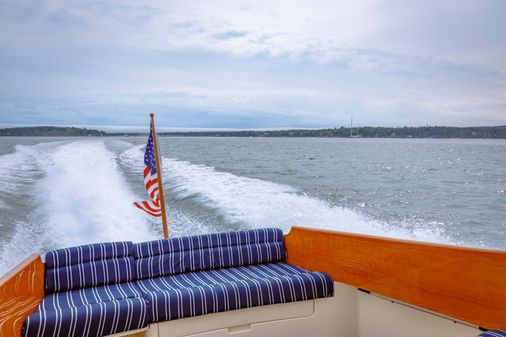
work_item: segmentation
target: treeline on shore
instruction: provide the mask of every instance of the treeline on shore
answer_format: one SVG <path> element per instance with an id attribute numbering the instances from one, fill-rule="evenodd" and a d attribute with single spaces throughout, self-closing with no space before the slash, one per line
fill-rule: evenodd
<path id="1" fill-rule="evenodd" d="M 506 126 L 478 127 L 453 127 L 437 126 L 409 127 L 408 126 L 395 128 L 385 127 L 363 127 L 353 128 L 353 136 L 368 138 L 459 138 L 506 139 Z M 338 128 L 316 129 L 261 130 L 227 131 L 196 131 L 174 132 L 158 132 L 158 136 L 175 136 L 182 137 L 186 136 L 201 137 L 307 137 L 340 138 L 350 137 L 350 128 L 342 127 Z M 144 136 L 148 133 L 128 133 L 123 132 L 107 133 L 102 131 L 84 128 L 68 127 L 41 126 L 39 127 L 23 127 L 0 129 L 0 136 L 33 136 L 74 137 L 91 136 L 95 137 L 104 136 Z"/>
<path id="2" fill-rule="evenodd" d="M 363 127 L 353 128 L 353 134 L 349 128 L 342 127 L 338 128 L 316 129 L 300 129 L 278 130 L 254 131 L 202 131 L 180 132 L 159 132 L 159 136 L 201 136 L 224 137 L 308 137 L 341 138 L 349 137 L 352 133 L 354 137 L 375 138 L 473 138 L 506 139 L 506 126 L 482 127 L 451 127 L 437 126 L 409 127 L 408 126 L 395 128 L 385 127 Z"/>
<path id="3" fill-rule="evenodd" d="M 105 136 L 107 132 L 85 128 L 69 127 L 41 126 L 35 127 L 22 127 L 8 128 L 0 129 L 0 136 L 27 136 L 50 137 L 84 137 L 82 136 L 90 137 Z"/>

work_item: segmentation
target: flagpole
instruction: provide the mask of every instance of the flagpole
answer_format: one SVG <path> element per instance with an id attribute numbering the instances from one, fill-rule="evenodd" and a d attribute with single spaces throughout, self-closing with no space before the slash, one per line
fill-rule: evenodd
<path id="1" fill-rule="evenodd" d="M 156 162 L 157 177 L 159 186 L 159 194 L 160 198 L 161 214 L 163 227 L 164 239 L 168 239 L 168 232 L 167 219 L 165 205 L 163 188 L 162 179 L 162 171 L 160 165 L 160 159 L 158 151 L 157 140 L 154 121 L 154 113 L 150 113 L 152 132 L 153 130 L 153 139 Z"/>

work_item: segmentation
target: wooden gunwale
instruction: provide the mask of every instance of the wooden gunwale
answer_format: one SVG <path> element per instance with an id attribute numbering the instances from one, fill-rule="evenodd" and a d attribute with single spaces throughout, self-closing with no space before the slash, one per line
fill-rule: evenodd
<path id="1" fill-rule="evenodd" d="M 24 320 L 34 311 L 45 296 L 44 285 L 44 265 L 39 255 L 33 254 L 10 271 L 0 279 L 0 336 L 5 337 L 19 337 L 21 334 L 21 330 Z"/>
<path id="2" fill-rule="evenodd" d="M 475 325 L 489 329 L 506 329 L 506 251 L 493 249 L 455 246 L 332 231 L 298 227 L 293 227 L 285 237 L 285 245 L 288 252 L 288 262 L 310 270 L 322 271 L 331 275 L 334 280 L 363 289 Z"/>

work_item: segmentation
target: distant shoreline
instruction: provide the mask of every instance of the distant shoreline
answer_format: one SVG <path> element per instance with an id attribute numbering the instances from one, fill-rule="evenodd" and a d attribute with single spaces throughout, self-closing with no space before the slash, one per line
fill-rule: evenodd
<path id="1" fill-rule="evenodd" d="M 353 137 L 350 137 L 350 128 L 300 129 L 274 130 L 265 130 L 257 131 L 253 130 L 233 131 L 192 131 L 170 132 L 158 132 L 158 136 L 163 137 L 246 137 L 269 138 L 415 138 L 422 139 L 426 138 L 447 139 L 506 139 L 506 126 L 476 127 L 455 127 L 435 126 L 407 127 L 392 128 L 386 127 L 363 127 L 353 128 Z M 37 127 L 20 127 L 0 129 L 0 136 L 35 137 L 128 137 L 145 136 L 148 132 L 107 132 L 94 129 L 71 127 L 39 126 Z"/>

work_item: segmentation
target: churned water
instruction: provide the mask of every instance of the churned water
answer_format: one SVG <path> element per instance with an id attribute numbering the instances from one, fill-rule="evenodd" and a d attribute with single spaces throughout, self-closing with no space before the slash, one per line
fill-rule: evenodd
<path id="1" fill-rule="evenodd" d="M 292 226 L 306 226 L 461 245 L 506 248 L 506 140 L 329 139 L 256 138 L 160 138 L 166 196 L 169 206 L 169 227 L 173 236 L 270 226 L 280 227 L 287 233 Z M 158 220 L 149 217 L 133 206 L 132 202 L 147 197 L 143 188 L 142 161 L 146 138 L 129 138 L 67 139 L 47 138 L 0 138 L 0 275 L 32 253 L 83 243 L 117 240 L 140 241 L 162 237 L 162 230 Z"/>

